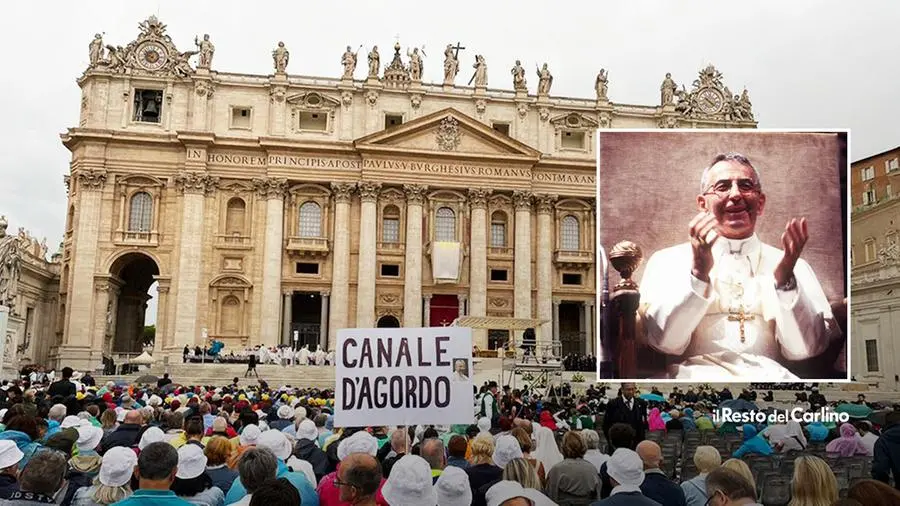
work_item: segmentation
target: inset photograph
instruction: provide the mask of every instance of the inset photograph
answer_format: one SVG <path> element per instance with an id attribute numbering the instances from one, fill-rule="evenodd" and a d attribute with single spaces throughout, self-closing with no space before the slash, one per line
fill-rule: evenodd
<path id="1" fill-rule="evenodd" d="M 848 277 L 846 176 L 848 164 L 848 131 L 770 131 L 698 130 L 662 132 L 656 131 L 601 131 L 598 135 L 598 241 L 603 253 L 598 271 L 602 314 L 598 322 L 598 375 L 603 379 L 706 382 L 791 381 L 849 381 L 846 322 Z"/>

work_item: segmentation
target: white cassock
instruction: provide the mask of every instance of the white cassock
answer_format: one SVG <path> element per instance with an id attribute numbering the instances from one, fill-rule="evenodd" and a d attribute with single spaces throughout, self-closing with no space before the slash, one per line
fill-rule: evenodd
<path id="1" fill-rule="evenodd" d="M 334 365 L 334 360 L 335 354 L 333 350 L 328 352 L 327 351 L 326 358 L 325 356 L 326 362 L 330 365 Z"/>
<path id="2" fill-rule="evenodd" d="M 680 356 L 683 362 L 669 368 L 666 378 L 706 381 L 774 381 L 799 379 L 778 362 L 782 359 L 800 360 L 821 354 L 839 331 L 826 296 L 810 266 L 800 258 L 794 269 L 797 288 L 787 291 L 775 290 L 774 271 L 784 254 L 781 250 L 762 243 L 755 234 L 748 239 L 733 240 L 720 237 L 712 246 L 714 261 L 709 284 L 694 278 L 690 272 L 693 255 L 691 245 L 686 243 L 656 252 L 649 260 L 642 280 L 641 293 L 647 338 L 652 347 L 666 354 Z M 740 307 L 748 318 L 743 321 L 744 341 L 741 340 Z"/>
<path id="3" fill-rule="evenodd" d="M 320 347 L 315 353 L 315 361 L 316 365 L 320 365 L 318 366 L 324 365 L 326 354 Z"/>
<path id="4" fill-rule="evenodd" d="M 302 365 L 309 365 L 309 354 L 308 345 L 304 345 L 299 351 L 299 363 Z"/>

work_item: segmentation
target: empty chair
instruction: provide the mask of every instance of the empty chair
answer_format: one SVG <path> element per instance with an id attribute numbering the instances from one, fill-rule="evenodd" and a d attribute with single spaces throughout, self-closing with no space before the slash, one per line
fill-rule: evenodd
<path id="1" fill-rule="evenodd" d="M 768 475 L 761 484 L 760 502 L 767 506 L 787 506 L 791 499 L 791 494 L 790 490 L 791 484 L 789 480 L 785 477 L 780 475 Z"/>

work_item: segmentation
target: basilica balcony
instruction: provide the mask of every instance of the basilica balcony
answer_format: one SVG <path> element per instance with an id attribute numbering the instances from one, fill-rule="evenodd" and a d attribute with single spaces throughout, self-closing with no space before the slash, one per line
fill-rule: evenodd
<path id="1" fill-rule="evenodd" d="M 511 260 L 514 258 L 514 248 L 510 247 L 489 247 L 487 251 L 488 258 L 493 259 L 504 260 L 502 259 Z"/>
<path id="2" fill-rule="evenodd" d="M 586 250 L 556 250 L 554 253 L 554 263 L 559 267 L 571 269 L 589 269 L 594 263 L 594 256 L 592 251 Z"/>
<path id="3" fill-rule="evenodd" d="M 394 254 L 403 255 L 405 252 L 405 244 L 400 242 L 378 242 L 377 247 L 379 253 L 386 254 Z"/>
<path id="4" fill-rule="evenodd" d="M 251 242 L 251 238 L 252 237 L 238 234 L 220 234 L 216 236 L 216 247 L 220 249 L 242 249 L 244 250 L 252 248 Z"/>
<path id="5" fill-rule="evenodd" d="M 292 236 L 287 238 L 285 247 L 289 254 L 301 257 L 322 258 L 327 257 L 330 251 L 330 246 L 327 238 L 307 237 L 302 237 Z"/>
<path id="6" fill-rule="evenodd" d="M 158 246 L 159 242 L 159 233 L 155 231 L 128 231 L 118 230 L 115 234 L 114 244 L 125 246 L 130 245 L 153 246 Z"/>

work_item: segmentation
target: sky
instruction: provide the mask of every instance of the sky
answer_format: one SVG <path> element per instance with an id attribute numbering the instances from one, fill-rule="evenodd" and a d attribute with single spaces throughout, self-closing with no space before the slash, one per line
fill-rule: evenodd
<path id="1" fill-rule="evenodd" d="M 52 246 L 60 242 L 65 222 L 66 196 L 63 180 L 70 158 L 58 135 L 77 125 L 81 93 L 75 81 L 88 65 L 88 45 L 95 33 L 104 32 L 104 43 L 124 46 L 139 35 L 138 23 L 156 14 L 181 52 L 193 49 L 193 38 L 208 33 L 216 48 L 213 70 L 266 75 L 272 72 L 271 50 L 282 40 L 291 53 L 289 74 L 340 77 L 340 58 L 346 46 L 362 47 L 357 77 L 365 71 L 365 54 L 372 45 L 379 45 L 383 63 L 390 62 L 395 39 L 404 47 L 425 47 L 424 81 L 442 80 L 442 49 L 448 42 L 461 42 L 459 83 L 468 81 L 476 53 L 486 57 L 490 87 L 512 88 L 509 70 L 517 58 L 528 69 L 546 61 L 554 77 L 552 95 L 592 98 L 594 78 L 602 67 L 609 72 L 609 99 L 615 103 L 658 105 L 660 84 L 667 72 L 689 89 L 699 70 L 712 62 L 724 76 L 724 84 L 736 93 L 747 87 L 760 128 L 851 128 L 851 159 L 859 159 L 900 145 L 900 62 L 900 37 L 896 36 L 900 2 L 873 0 L 863 2 L 792 0 L 742 2 L 723 0 L 595 1 L 571 2 L 519 0 L 432 2 L 323 1 L 277 2 L 152 0 L 137 2 L 70 1 L 5 2 L 0 11 L 0 44 L 6 55 L 0 75 L 0 108 L 8 119 L 0 123 L 0 215 L 7 215 L 12 232 L 23 227 Z M 532 94 L 537 81 L 530 69 L 528 79 Z"/>

